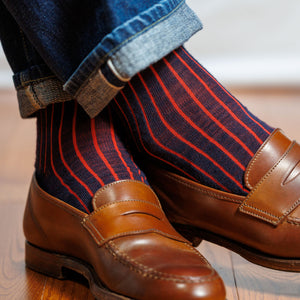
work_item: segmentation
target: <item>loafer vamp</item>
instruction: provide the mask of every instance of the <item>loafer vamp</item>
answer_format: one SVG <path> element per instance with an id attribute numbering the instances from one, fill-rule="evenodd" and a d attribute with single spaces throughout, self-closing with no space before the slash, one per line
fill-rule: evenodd
<path id="1" fill-rule="evenodd" d="M 161 198 L 165 210 L 171 222 L 175 224 L 183 224 L 193 226 L 227 238 L 238 243 L 268 254 L 280 257 L 291 257 L 295 258 L 300 257 L 300 246 L 299 219 L 293 216 L 299 212 L 299 208 L 290 216 L 283 220 L 281 224 L 275 227 L 271 224 L 264 221 L 242 213 L 239 209 L 245 198 L 221 192 L 217 192 L 185 179 L 183 183 L 177 175 L 173 174 L 169 177 L 163 177 L 165 187 L 170 179 L 173 192 L 161 193 L 156 189 Z"/>

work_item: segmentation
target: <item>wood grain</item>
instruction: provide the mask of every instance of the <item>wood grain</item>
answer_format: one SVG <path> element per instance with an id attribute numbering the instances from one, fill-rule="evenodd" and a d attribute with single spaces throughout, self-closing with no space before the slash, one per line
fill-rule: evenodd
<path id="1" fill-rule="evenodd" d="M 216 270 L 219 274 L 223 280 L 226 288 L 227 299 L 234 300 L 238 300 L 238 290 L 236 284 L 235 285 L 234 271 L 232 266 L 231 253 L 230 251 L 222 247 L 213 244 L 206 241 L 202 241 L 198 249 Z"/>
<path id="2" fill-rule="evenodd" d="M 252 264 L 247 261 L 235 253 L 232 253 L 233 268 L 234 270 L 235 278 L 238 290 L 239 299 L 248 300 L 263 300 L 267 299 L 278 300 L 300 300 L 300 273 L 286 272 L 273 270 Z"/>
<path id="3" fill-rule="evenodd" d="M 24 239 L 22 231 L 22 218 L 24 203 L 6 203 L 0 202 L 0 234 L 1 238 L 0 251 L 0 299 L 14 299 L 18 300 L 23 299 L 63 299 L 67 300 L 76 299 L 94 299 L 89 290 L 84 284 L 84 281 L 80 281 L 58 280 L 34 272 L 25 268 L 24 257 Z"/>

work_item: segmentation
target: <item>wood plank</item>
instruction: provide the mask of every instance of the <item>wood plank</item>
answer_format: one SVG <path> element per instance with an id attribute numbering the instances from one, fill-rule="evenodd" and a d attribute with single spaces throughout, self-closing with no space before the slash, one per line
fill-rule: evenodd
<path id="1" fill-rule="evenodd" d="M 10 183 L 17 181 L 18 182 L 28 183 L 34 168 L 35 142 L 35 119 L 22 120 L 19 115 L 17 102 L 15 92 L 13 91 L 0 91 L 0 167 L 0 181 Z"/>
<path id="2" fill-rule="evenodd" d="M 225 283 L 227 291 L 227 299 L 258 300 L 292 300 L 300 299 L 300 274 L 273 270 L 261 267 L 251 263 L 231 251 L 225 257 L 224 251 L 217 250 L 215 246 L 203 252 L 222 277 Z M 260 91 L 254 90 L 233 90 L 232 91 L 251 112 L 272 126 L 281 128 L 292 138 L 300 141 L 300 120 L 299 116 L 300 106 L 300 90 L 293 91 L 279 90 Z M 237 294 L 233 293 L 232 286 L 233 286 L 230 270 L 223 269 L 223 265 L 229 266 L 231 260 L 234 280 L 237 287 Z"/>
<path id="3" fill-rule="evenodd" d="M 10 203 L 0 203 L 0 234 L 1 238 L 0 249 L 0 299 L 14 299 L 18 300 L 23 299 L 60 299 L 64 300 L 79 299 L 94 299 L 89 290 L 81 281 L 57 280 L 32 271 L 25 268 L 24 257 L 24 238 L 22 230 L 22 217 L 24 204 L 18 203 Z"/>
<path id="4" fill-rule="evenodd" d="M 238 290 L 239 299 L 248 300 L 300 300 L 300 274 L 298 273 L 278 271 L 258 266 L 247 261 L 235 253 L 232 253 L 232 258 L 235 278 Z"/>
<path id="5" fill-rule="evenodd" d="M 25 269 L 24 262 L 24 239 L 22 231 L 22 220 L 23 208 L 33 168 L 35 149 L 35 120 L 21 120 L 18 114 L 15 91 L 0 91 L 0 211 L 0 299 L 92 299 L 90 292 L 83 284 L 75 282 L 56 280 Z M 205 242 L 200 245 L 199 249 L 217 270 L 224 280 L 226 287 L 228 300 L 244 299 L 286 300 L 300 299 L 300 274 L 276 271 L 260 267 L 250 263 L 233 253 L 223 248 Z M 277 90 L 265 91 L 233 91 L 251 111 L 270 124 L 275 127 L 281 127 L 291 137 L 300 141 L 300 120 L 299 116 L 300 106 L 300 91 L 289 92 Z"/>
<path id="6" fill-rule="evenodd" d="M 26 295 L 34 294 L 40 294 L 42 293 L 46 278 L 39 275 L 33 272 L 26 272 L 24 262 L 24 239 L 21 227 L 21 223 L 23 210 L 23 205 L 14 203 L 0 203 L 0 234 L 1 238 L 0 251 L 0 299 L 26 299 Z"/>
<path id="7" fill-rule="evenodd" d="M 22 228 L 22 220 L 23 210 L 31 177 L 34 169 L 35 141 L 35 119 L 22 120 L 19 116 L 15 92 L 10 91 L 0 91 L 0 175 L 0 236 L 1 240 L 0 247 L 0 299 L 60 299 L 64 300 L 75 299 L 94 299 L 87 287 L 80 282 L 75 282 L 67 280 L 57 280 L 34 272 L 25 268 L 24 257 L 24 238 Z"/>
<path id="8" fill-rule="evenodd" d="M 238 293 L 235 281 L 231 258 L 231 252 L 223 247 L 218 246 L 206 241 L 202 241 L 198 248 L 197 248 L 200 252 L 209 262 L 215 269 L 219 274 L 223 280 L 226 290 L 227 300 L 235 300 L 239 299 L 238 297 Z"/>
<path id="9" fill-rule="evenodd" d="M 266 90 L 238 90 L 232 89 L 232 93 L 236 95 L 243 105 L 247 107 L 251 112 L 262 120 L 275 128 L 279 127 L 291 138 L 300 142 L 300 119 L 299 115 L 300 107 L 300 89 L 290 90 L 273 89 L 265 91 Z"/>

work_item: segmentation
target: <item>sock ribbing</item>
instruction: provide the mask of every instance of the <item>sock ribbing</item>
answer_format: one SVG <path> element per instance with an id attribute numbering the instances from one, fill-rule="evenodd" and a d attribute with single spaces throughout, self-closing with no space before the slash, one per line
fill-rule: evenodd
<path id="1" fill-rule="evenodd" d="M 214 79 L 185 49 L 181 47 L 157 63 L 135 76 L 115 99 L 115 106 L 121 113 L 139 150 L 180 174 L 206 185 L 222 190 L 244 195 L 248 192 L 243 183 L 243 175 L 250 160 L 263 142 L 269 135 L 273 129 L 252 114 L 235 98 Z"/>
<path id="2" fill-rule="evenodd" d="M 75 101 L 52 105 L 39 112 L 37 119 L 37 139 L 36 162 L 35 164 L 37 179 L 42 188 L 52 195 L 85 212 L 92 212 L 91 200 L 94 194 L 100 187 L 117 180 L 132 179 L 147 182 L 144 175 L 134 162 L 131 155 L 120 140 L 115 128 L 113 117 L 109 108 L 106 109 L 94 119 L 90 119 Z"/>

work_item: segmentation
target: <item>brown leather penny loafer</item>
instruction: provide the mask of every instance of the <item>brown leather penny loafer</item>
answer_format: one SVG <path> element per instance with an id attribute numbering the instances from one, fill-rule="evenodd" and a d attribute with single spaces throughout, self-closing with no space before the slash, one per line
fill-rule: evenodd
<path id="1" fill-rule="evenodd" d="M 226 247 L 238 253 L 250 261 L 271 268 L 289 271 L 300 271 L 300 145 L 286 137 L 278 128 L 272 134 L 260 148 L 249 164 L 245 173 L 245 182 L 250 191 L 247 197 L 232 194 L 207 187 L 155 166 L 147 167 L 146 174 L 151 185 L 159 197 L 167 216 L 177 230 L 197 246 L 202 238 Z"/>
<path id="2" fill-rule="evenodd" d="M 96 193 L 93 199 L 94 213 L 86 214 L 50 195 L 41 189 L 33 177 L 24 216 L 24 229 L 26 240 L 26 266 L 34 270 L 61 279 L 65 278 L 70 270 L 80 273 L 89 281 L 91 291 L 97 299 L 161 299 L 165 300 L 172 299 L 208 299 L 221 300 L 225 299 L 225 291 L 222 281 L 216 272 L 198 252 L 181 236 L 173 229 L 163 212 L 156 196 L 148 186 L 140 182 L 129 180 L 116 182 L 105 186 Z"/>

